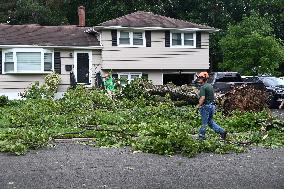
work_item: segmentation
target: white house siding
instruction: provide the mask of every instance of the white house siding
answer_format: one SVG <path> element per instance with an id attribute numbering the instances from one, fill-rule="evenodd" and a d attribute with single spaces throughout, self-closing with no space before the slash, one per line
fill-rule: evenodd
<path id="1" fill-rule="evenodd" d="M 95 81 L 96 73 L 100 72 L 101 68 L 102 61 L 101 50 L 93 50 L 92 53 L 92 78 L 91 77 L 92 81 L 92 85 L 94 85 Z"/>
<path id="2" fill-rule="evenodd" d="M 162 85 L 163 83 L 163 73 L 161 72 L 147 72 L 148 76 L 148 80 L 153 81 L 151 82 L 155 85 Z"/>
<path id="3" fill-rule="evenodd" d="M 11 99 L 18 99 L 20 98 L 19 93 L 23 92 L 33 83 L 39 80 L 40 84 L 44 83 L 44 78 L 47 74 L 0 74 L 0 95 L 5 95 L 9 97 Z M 63 93 L 67 91 L 68 87 L 70 87 L 70 71 L 66 71 L 65 66 L 68 65 L 74 65 L 74 50 L 61 50 L 55 49 L 56 52 L 60 51 L 61 63 L 61 72 L 60 76 L 61 80 L 58 90 L 59 96 Z M 93 67 L 92 72 L 92 80 L 94 79 L 95 73 L 97 69 L 100 69 L 99 64 L 101 64 L 101 51 L 99 50 L 93 50 L 92 54 L 92 58 L 93 62 L 92 63 Z"/>
<path id="4" fill-rule="evenodd" d="M 164 31 L 152 31 L 151 34 L 151 47 L 141 47 L 137 48 L 131 47 L 124 47 L 112 46 L 111 35 L 111 31 L 102 31 L 101 40 L 102 45 L 103 43 L 102 58 L 102 69 L 130 70 L 132 69 L 141 70 L 145 69 L 158 70 L 164 69 L 171 70 L 182 70 L 186 69 L 189 70 L 193 69 L 204 70 L 209 69 L 209 33 L 202 33 L 201 41 L 202 47 L 200 48 L 177 48 L 165 47 L 165 36 Z"/>

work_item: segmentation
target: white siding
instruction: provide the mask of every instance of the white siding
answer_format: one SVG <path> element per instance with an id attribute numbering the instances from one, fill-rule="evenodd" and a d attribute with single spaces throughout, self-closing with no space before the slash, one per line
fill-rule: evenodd
<path id="1" fill-rule="evenodd" d="M 163 83 L 163 73 L 161 72 L 148 72 L 148 80 L 153 81 L 151 82 L 155 85 L 162 85 Z"/>
<path id="2" fill-rule="evenodd" d="M 47 74 L 0 74 L 0 95 L 4 94 L 13 97 L 18 96 L 20 92 L 24 92 L 30 85 L 37 81 L 38 81 L 42 84 L 44 82 L 44 78 Z M 58 90 L 59 93 L 66 92 L 68 88 L 69 86 L 70 88 L 70 71 L 66 71 L 65 68 L 66 65 L 74 65 L 74 51 L 72 50 L 60 50 L 61 64 L 61 72 L 60 76 L 61 80 Z M 93 59 L 92 66 L 92 81 L 94 78 L 95 74 L 98 69 L 100 69 L 101 59 L 101 50 L 93 50 L 92 55 L 92 61 Z M 54 51 L 56 52 L 60 51 L 58 49 Z"/>
<path id="3" fill-rule="evenodd" d="M 156 70 L 165 69 L 198 69 L 202 70 L 209 69 L 209 33 L 202 33 L 202 48 L 175 48 L 165 47 L 165 35 L 163 31 L 152 31 L 151 37 L 152 39 L 151 47 L 141 47 L 137 48 L 129 47 L 122 47 L 112 46 L 111 35 L 110 31 L 102 31 L 102 43 L 104 47 L 102 51 L 102 69 L 136 69 L 140 70 L 147 69 L 152 69 Z"/>

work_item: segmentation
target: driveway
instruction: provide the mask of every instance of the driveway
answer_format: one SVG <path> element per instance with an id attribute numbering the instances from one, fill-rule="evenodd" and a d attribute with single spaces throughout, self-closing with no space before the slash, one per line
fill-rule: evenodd
<path id="1" fill-rule="evenodd" d="M 217 154 L 202 154 L 192 158 L 188 158 L 180 156 L 175 156 L 171 157 L 134 152 L 129 149 L 105 149 L 92 147 L 78 144 L 60 143 L 54 147 L 50 147 L 37 151 L 33 151 L 24 156 L 14 156 L 6 154 L 0 154 L 0 189 L 11 189 L 16 188 L 20 189 L 75 188 L 132 188 L 160 188 L 165 189 L 170 188 L 174 189 L 185 188 L 209 188 L 260 189 L 284 189 L 284 148 L 278 149 L 269 149 L 257 148 L 251 149 L 248 153 L 219 155 Z"/>

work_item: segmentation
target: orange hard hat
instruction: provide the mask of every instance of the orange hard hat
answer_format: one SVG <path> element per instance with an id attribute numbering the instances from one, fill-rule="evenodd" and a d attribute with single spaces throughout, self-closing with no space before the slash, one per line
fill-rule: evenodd
<path id="1" fill-rule="evenodd" d="M 206 72 L 200 72 L 198 75 L 198 77 L 205 78 L 209 78 L 209 74 Z"/>

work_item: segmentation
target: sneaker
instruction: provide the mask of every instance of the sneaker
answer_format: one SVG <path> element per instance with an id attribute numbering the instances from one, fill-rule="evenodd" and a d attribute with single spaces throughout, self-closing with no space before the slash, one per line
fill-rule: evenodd
<path id="1" fill-rule="evenodd" d="M 205 140 L 205 136 L 199 135 L 198 138 L 199 141 L 204 141 Z"/>
<path id="2" fill-rule="evenodd" d="M 221 138 L 224 140 L 226 140 L 227 134 L 227 132 L 225 130 L 224 132 L 220 134 Z"/>

